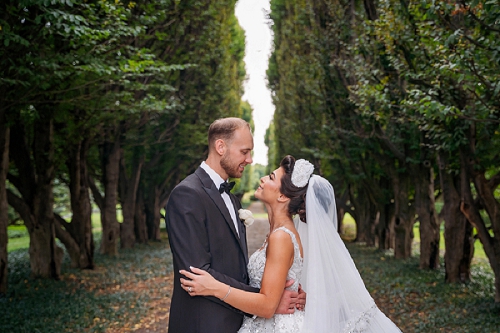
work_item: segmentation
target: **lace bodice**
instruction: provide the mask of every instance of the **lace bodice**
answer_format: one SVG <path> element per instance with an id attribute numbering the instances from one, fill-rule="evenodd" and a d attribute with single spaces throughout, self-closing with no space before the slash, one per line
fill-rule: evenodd
<path id="1" fill-rule="evenodd" d="M 302 327 L 304 312 L 296 310 L 294 314 L 280 315 L 275 315 L 271 318 L 267 319 L 258 317 L 249 318 L 245 317 L 244 321 L 239 333 L 252 333 L 263 332 L 286 333 L 295 333 L 300 332 L 300 328 Z M 266 262 L 266 258 L 267 242 L 265 242 L 262 248 L 251 255 L 248 265 L 248 269 L 251 287 L 260 288 Z M 300 248 L 294 233 L 285 227 L 280 227 L 273 231 L 274 232 L 281 230 L 290 235 L 294 248 L 294 257 L 292 265 L 288 271 L 287 280 L 294 279 L 294 284 L 286 289 L 297 291 L 302 271 L 303 261 L 300 254 Z"/>
<path id="2" fill-rule="evenodd" d="M 263 247 L 255 252 L 249 259 L 248 270 L 251 286 L 260 289 L 263 274 L 266 262 L 266 258 L 267 242 L 265 242 Z M 290 235 L 294 248 L 294 258 L 293 263 L 288 272 L 287 280 L 293 279 L 295 281 L 293 285 L 287 289 L 297 291 L 302 269 L 303 261 L 300 254 L 300 249 L 294 233 L 284 227 L 280 227 L 273 231 L 274 232 L 281 230 Z"/>

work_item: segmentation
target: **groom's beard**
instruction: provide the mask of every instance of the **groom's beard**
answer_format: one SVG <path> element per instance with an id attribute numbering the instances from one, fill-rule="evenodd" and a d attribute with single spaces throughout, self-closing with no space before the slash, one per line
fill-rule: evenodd
<path id="1" fill-rule="evenodd" d="M 242 174 L 239 170 L 239 164 L 235 164 L 230 158 L 227 153 L 223 155 L 221 160 L 220 163 L 221 166 L 231 179 L 232 178 L 241 178 Z"/>

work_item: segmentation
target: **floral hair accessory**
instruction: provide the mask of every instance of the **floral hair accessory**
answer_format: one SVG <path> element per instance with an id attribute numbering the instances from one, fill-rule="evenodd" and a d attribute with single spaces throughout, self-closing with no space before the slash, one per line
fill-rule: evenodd
<path id="1" fill-rule="evenodd" d="M 314 169 L 314 166 L 309 161 L 302 159 L 298 159 L 295 163 L 291 178 L 292 183 L 297 187 L 301 188 L 307 185 Z"/>
<path id="2" fill-rule="evenodd" d="M 254 220 L 252 212 L 249 210 L 244 209 L 240 209 L 238 210 L 239 216 L 239 218 L 244 222 L 245 226 L 249 226 L 254 223 Z"/>

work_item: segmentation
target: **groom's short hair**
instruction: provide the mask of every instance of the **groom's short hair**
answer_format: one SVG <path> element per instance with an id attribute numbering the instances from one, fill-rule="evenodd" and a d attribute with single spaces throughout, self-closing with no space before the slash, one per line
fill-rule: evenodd
<path id="1" fill-rule="evenodd" d="M 240 118 L 232 117 L 226 118 L 221 118 L 214 121 L 210 126 L 208 132 L 208 139 L 209 151 L 212 149 L 216 140 L 220 139 L 224 140 L 228 144 L 231 142 L 234 132 L 238 129 L 246 126 L 249 130 L 251 130 L 250 126 L 248 122 Z"/>

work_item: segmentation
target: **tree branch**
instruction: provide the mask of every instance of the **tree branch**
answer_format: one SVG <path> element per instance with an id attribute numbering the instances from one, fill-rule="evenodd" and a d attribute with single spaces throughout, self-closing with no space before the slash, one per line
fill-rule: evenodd
<path id="1" fill-rule="evenodd" d="M 378 123 L 375 126 L 375 136 L 380 139 L 383 145 L 393 153 L 398 160 L 403 163 L 406 163 L 405 156 L 404 154 L 400 152 L 398 148 L 385 136 L 385 134 Z"/>
<path id="2" fill-rule="evenodd" d="M 500 172 L 490 178 L 488 185 L 493 193 L 500 184 Z"/>
<path id="3" fill-rule="evenodd" d="M 94 200 L 102 212 L 104 205 L 104 199 L 96 185 L 94 180 L 92 176 L 89 175 L 88 178 L 89 186 L 92 192 L 94 199 Z"/>
<path id="4" fill-rule="evenodd" d="M 33 217 L 32 215 L 29 207 L 23 199 L 14 194 L 11 190 L 7 189 L 7 196 L 8 204 L 16 210 L 16 211 L 21 217 L 28 229 L 32 229 L 33 227 Z"/>

